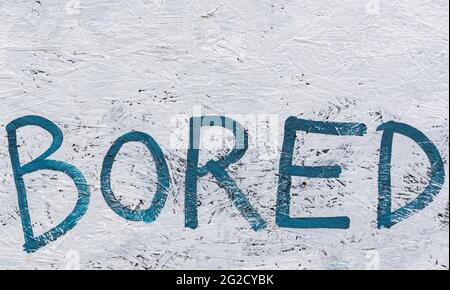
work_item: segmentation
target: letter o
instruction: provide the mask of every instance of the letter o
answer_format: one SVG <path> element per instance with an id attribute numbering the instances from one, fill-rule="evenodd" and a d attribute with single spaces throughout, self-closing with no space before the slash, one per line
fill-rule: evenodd
<path id="1" fill-rule="evenodd" d="M 107 153 L 103 162 L 101 176 L 101 190 L 104 198 L 109 207 L 117 214 L 127 220 L 132 221 L 143 221 L 147 223 L 153 222 L 159 214 L 164 206 L 167 198 L 167 194 L 170 186 L 170 177 L 168 168 L 162 150 L 155 140 L 150 135 L 140 132 L 131 132 L 122 136 L 115 141 Z M 157 189 L 150 207 L 144 210 L 133 210 L 120 203 L 115 196 L 111 188 L 111 171 L 117 155 L 123 146 L 130 142 L 139 142 L 144 144 L 152 155 L 156 165 L 158 179 L 157 184 Z"/>

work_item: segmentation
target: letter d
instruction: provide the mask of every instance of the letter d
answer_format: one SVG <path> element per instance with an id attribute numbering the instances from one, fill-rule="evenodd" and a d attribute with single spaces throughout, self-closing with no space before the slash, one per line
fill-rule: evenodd
<path id="1" fill-rule="evenodd" d="M 83 175 L 77 168 L 72 165 L 65 162 L 47 159 L 61 147 L 63 139 L 63 134 L 59 128 L 52 122 L 44 118 L 37 116 L 26 116 L 15 120 L 6 126 L 6 130 L 8 136 L 9 150 L 14 177 L 15 183 L 17 190 L 19 207 L 25 239 L 24 250 L 29 253 L 34 252 L 63 235 L 73 228 L 85 213 L 88 207 L 90 196 L 89 188 Z M 28 207 L 26 188 L 23 177 L 27 174 L 39 171 L 42 170 L 48 170 L 63 173 L 70 177 L 73 180 L 78 191 L 78 200 L 74 209 L 60 224 L 39 236 L 34 236 L 30 215 Z M 24 165 L 20 165 L 20 159 L 17 147 L 17 130 L 26 126 L 37 126 L 49 132 L 52 136 L 53 140 L 50 148 L 36 159 Z"/>
<path id="2" fill-rule="evenodd" d="M 379 170 L 379 182 L 378 228 L 390 228 L 396 224 L 408 218 L 414 214 L 427 207 L 440 192 L 445 181 L 445 174 L 443 161 L 436 146 L 420 131 L 408 125 L 394 122 L 389 122 L 379 126 L 378 131 L 383 131 L 383 135 L 381 143 Z M 391 183 L 391 166 L 392 160 L 393 138 L 395 133 L 405 136 L 416 142 L 419 147 L 426 153 L 431 165 L 431 177 L 428 185 L 422 193 L 414 200 L 403 207 L 392 212 Z"/>

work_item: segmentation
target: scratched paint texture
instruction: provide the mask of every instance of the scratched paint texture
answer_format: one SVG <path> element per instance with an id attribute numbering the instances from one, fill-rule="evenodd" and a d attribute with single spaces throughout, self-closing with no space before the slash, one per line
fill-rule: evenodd
<path id="1" fill-rule="evenodd" d="M 377 202 L 377 172 L 381 134 L 375 130 L 382 122 L 393 120 L 410 124 L 424 132 L 436 145 L 442 154 L 448 177 L 449 99 L 449 2 L 445 0 L 380 1 L 366 7 L 367 1 L 267 0 L 84 0 L 67 2 L 59 0 L 1 0 L 0 6 L 0 269 L 60 269 L 69 267 L 87 269 L 347 269 L 449 269 L 449 210 L 448 183 L 429 207 L 391 229 L 378 230 L 376 226 Z M 320 180 L 294 179 L 292 209 L 293 216 L 350 216 L 352 226 L 347 230 L 303 230 L 278 228 L 274 222 L 279 155 L 261 159 L 259 151 L 250 149 L 242 160 L 229 170 L 237 183 L 268 223 L 266 231 L 254 232 L 210 175 L 199 182 L 199 229 L 184 229 L 184 181 L 187 151 L 171 147 L 171 133 L 182 128 L 171 121 L 178 114 L 192 114 L 193 106 L 199 106 L 204 114 L 275 114 L 279 117 L 277 139 L 281 141 L 283 121 L 290 116 L 322 121 L 364 122 L 369 127 L 366 137 L 330 137 L 298 134 L 295 160 L 299 165 L 342 165 L 343 173 L 340 179 Z M 29 114 L 49 118 L 61 127 L 65 138 L 63 146 L 54 157 L 75 165 L 84 173 L 93 193 L 88 211 L 74 230 L 31 255 L 22 251 L 23 235 L 7 145 L 5 126 L 14 119 Z M 101 194 L 99 177 L 103 159 L 113 141 L 130 130 L 139 130 L 152 135 L 163 148 L 170 171 L 172 184 L 168 200 L 156 222 L 149 224 L 124 221 L 108 207 Z M 62 174 L 40 172 L 25 176 L 34 231 L 39 234 L 56 225 L 69 213 L 76 201 L 76 194 L 71 180 Z M 132 208 L 149 206 L 155 188 L 155 170 L 151 157 L 143 145 L 127 144 L 120 154 L 112 172 L 113 189 L 122 202 Z M 399 137 L 395 139 L 393 167 L 394 206 L 398 208 L 416 197 L 427 184 L 429 167 L 424 153 L 408 139 Z M 20 129 L 19 140 L 22 163 L 30 160 L 50 146 L 50 136 L 35 128 Z M 217 151 L 202 151 L 202 160 L 217 156 Z"/>

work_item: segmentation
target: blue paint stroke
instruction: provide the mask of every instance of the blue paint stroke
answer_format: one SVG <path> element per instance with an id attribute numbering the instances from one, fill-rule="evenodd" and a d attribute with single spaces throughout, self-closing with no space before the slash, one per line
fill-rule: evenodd
<path id="1" fill-rule="evenodd" d="M 383 131 L 380 154 L 379 169 L 379 178 L 378 182 L 379 192 L 378 219 L 378 228 L 389 228 L 413 215 L 428 206 L 439 193 L 445 181 L 445 172 L 443 160 L 436 146 L 420 131 L 406 124 L 391 121 L 383 124 L 378 127 L 377 131 Z M 395 133 L 400 134 L 409 138 L 418 144 L 422 150 L 426 153 L 431 165 L 431 176 L 429 184 L 425 189 L 417 198 L 401 208 L 393 212 L 391 210 L 392 204 L 391 193 L 392 189 L 391 182 L 391 166 L 392 160 L 393 138 Z"/>
<path id="2" fill-rule="evenodd" d="M 42 117 L 36 116 L 26 116 L 15 120 L 8 124 L 6 128 L 8 139 L 8 145 L 14 177 L 15 183 L 17 190 L 19 207 L 25 241 L 24 250 L 29 253 L 34 252 L 67 233 L 69 230 L 73 229 L 87 210 L 90 198 L 90 192 L 86 181 L 82 173 L 74 166 L 65 162 L 47 159 L 60 148 L 63 142 L 63 134 L 59 128 L 52 122 Z M 41 170 L 48 170 L 63 173 L 73 180 L 78 191 L 78 199 L 74 209 L 61 223 L 43 234 L 35 237 L 34 235 L 28 206 L 26 188 L 23 176 Z M 25 165 L 21 165 L 18 151 L 17 136 L 17 130 L 27 126 L 37 126 L 49 132 L 53 139 L 50 148 L 37 158 Z"/>
<path id="3" fill-rule="evenodd" d="M 236 184 L 234 180 L 228 175 L 225 169 L 230 165 L 240 160 L 245 154 L 248 148 L 248 134 L 242 125 L 232 119 L 221 116 L 205 116 L 191 118 L 190 123 L 190 144 L 187 155 L 187 167 L 185 187 L 185 226 L 195 230 L 198 226 L 198 213 L 197 186 L 198 178 L 206 175 L 210 172 L 216 179 L 220 187 L 224 188 L 232 202 L 244 217 L 250 224 L 253 230 L 257 231 L 266 228 L 266 222 L 252 205 Z M 200 128 L 207 126 L 212 127 L 214 126 L 226 128 L 232 132 L 235 138 L 235 143 L 234 147 L 228 155 L 219 160 L 209 160 L 204 167 L 198 167 L 199 158 Z"/>
<path id="4" fill-rule="evenodd" d="M 168 168 L 164 156 L 163 152 L 157 142 L 150 135 L 140 132 L 130 132 L 117 139 L 113 144 L 106 155 L 103 164 L 101 174 L 101 190 L 104 198 L 109 207 L 117 214 L 123 218 L 130 221 L 141 221 L 148 223 L 155 221 L 165 204 L 170 186 L 170 177 Z M 111 188 L 111 171 L 117 155 L 123 146 L 130 142 L 139 142 L 145 145 L 146 147 L 152 155 L 156 165 L 157 174 L 158 178 L 157 183 L 157 188 L 151 205 L 148 209 L 142 210 L 133 210 L 121 204 L 119 200 L 115 197 L 114 193 Z"/>
<path id="5" fill-rule="evenodd" d="M 292 181 L 292 176 L 312 178 L 339 178 L 342 170 L 340 166 L 323 166 L 319 167 L 293 166 L 293 157 L 297 131 L 303 131 L 307 133 L 321 134 L 341 136 L 364 136 L 367 131 L 366 125 L 359 123 L 337 123 L 314 121 L 300 119 L 293 117 L 289 117 L 285 124 L 285 132 L 283 146 L 280 160 L 279 177 L 279 182 L 277 198 L 276 220 L 277 226 L 288 228 L 302 228 L 309 229 L 316 228 L 339 229 L 348 229 L 350 226 L 350 220 L 347 216 L 341 217 L 326 217 L 294 218 L 290 217 L 290 208 L 291 198 L 290 194 Z"/>

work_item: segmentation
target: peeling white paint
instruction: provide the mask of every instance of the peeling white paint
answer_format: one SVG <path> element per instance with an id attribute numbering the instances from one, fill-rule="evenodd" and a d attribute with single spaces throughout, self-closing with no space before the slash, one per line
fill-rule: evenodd
<path id="1" fill-rule="evenodd" d="M 383 122 L 393 120 L 409 124 L 421 130 L 436 144 L 444 159 L 448 177 L 449 95 L 449 2 L 442 0 L 385 1 L 199 0 L 49 0 L 31 1 L 1 0 L 0 8 L 0 269 L 78 269 L 112 268 L 117 269 L 407 269 L 449 269 L 448 180 L 440 194 L 429 207 L 388 231 L 376 228 L 378 151 L 381 136 L 375 129 Z M 296 160 L 299 164 L 324 165 L 341 164 L 344 170 L 340 180 L 294 180 L 292 214 L 297 216 L 348 215 L 352 220 L 351 229 L 342 231 L 282 229 L 276 226 L 274 217 L 279 153 L 260 158 L 261 152 L 252 148 L 231 172 L 242 190 L 269 223 L 267 230 L 254 233 L 210 175 L 202 179 L 199 186 L 199 228 L 195 231 L 184 228 L 184 177 L 187 151 L 171 147 L 172 132 L 183 129 L 174 125 L 173 119 L 181 114 L 191 115 L 196 105 L 207 115 L 252 114 L 278 115 L 277 141 L 281 142 L 283 123 L 289 115 L 320 121 L 364 122 L 369 127 L 368 134 L 360 139 L 306 135 L 303 143 L 298 142 Z M 74 229 L 56 241 L 32 254 L 23 252 L 23 235 L 7 144 L 5 125 L 15 119 L 30 114 L 43 116 L 57 123 L 64 132 L 64 145 L 53 158 L 71 162 L 83 172 L 91 187 L 92 195 L 88 212 Z M 133 129 L 152 134 L 164 150 L 171 174 L 172 186 L 168 201 L 155 223 L 147 224 L 127 222 L 108 208 L 101 194 L 99 177 L 103 158 L 114 140 Z M 26 177 L 34 230 L 39 234 L 61 221 L 72 208 L 76 198 L 72 182 L 62 174 L 40 172 Z M 128 144 L 123 150 L 113 172 L 113 188 L 126 204 L 135 207 L 142 200 L 147 207 L 155 187 L 155 174 L 150 155 L 143 146 Z M 427 180 L 427 160 L 421 151 L 407 138 L 397 138 L 393 167 L 395 206 L 399 207 L 415 197 Z M 26 128 L 20 131 L 20 152 L 24 163 L 41 154 L 50 144 L 49 136 L 38 130 Z M 202 161 L 218 154 L 203 152 Z"/>

